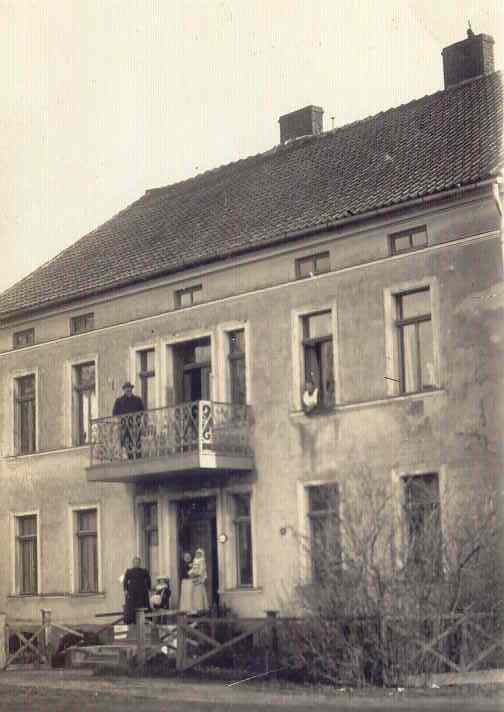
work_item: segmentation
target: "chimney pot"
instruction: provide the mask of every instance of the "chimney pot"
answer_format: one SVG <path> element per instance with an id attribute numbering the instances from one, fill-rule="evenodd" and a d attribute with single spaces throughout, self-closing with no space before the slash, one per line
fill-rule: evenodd
<path id="1" fill-rule="evenodd" d="M 475 35 L 470 27 L 467 32 L 467 38 L 442 49 L 444 76 L 444 84 L 446 89 L 468 79 L 494 72 L 494 39 L 490 35 L 482 34 Z"/>
<path id="2" fill-rule="evenodd" d="M 282 144 L 294 139 L 309 135 L 320 135 L 323 131 L 323 108 L 310 105 L 303 108 L 281 116 L 279 119 L 280 129 L 280 140 Z"/>

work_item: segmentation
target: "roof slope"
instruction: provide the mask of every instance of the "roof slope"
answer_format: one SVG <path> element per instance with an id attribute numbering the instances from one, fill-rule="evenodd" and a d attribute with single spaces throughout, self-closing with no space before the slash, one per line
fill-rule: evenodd
<path id="1" fill-rule="evenodd" d="M 315 137 L 307 137 L 167 187 L 149 191 L 140 199 L 0 295 L 0 313 L 2 317 L 80 298 L 130 283 L 274 243 L 286 237 L 286 233 L 331 222 L 458 186 L 474 183 L 494 175 L 502 163 L 502 85 L 500 73 L 489 74 Z"/>

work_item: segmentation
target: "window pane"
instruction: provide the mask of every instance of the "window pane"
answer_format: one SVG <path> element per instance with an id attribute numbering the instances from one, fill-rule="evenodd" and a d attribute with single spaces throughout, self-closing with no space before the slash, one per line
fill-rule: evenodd
<path id="1" fill-rule="evenodd" d="M 422 388 L 427 389 L 434 387 L 436 383 L 433 353 L 433 346 L 432 323 L 430 320 L 418 324 L 420 344 L 421 378 L 421 384 Z"/>
<path id="2" fill-rule="evenodd" d="M 399 297 L 401 305 L 401 312 L 399 318 L 406 319 L 425 314 L 430 314 L 431 309 L 430 300 L 430 291 L 428 288 L 407 294 L 404 294 Z"/>
<path id="3" fill-rule="evenodd" d="M 90 363 L 88 364 L 83 364 L 77 367 L 77 375 L 78 385 L 82 387 L 94 388 L 95 384 L 95 363 Z"/>
<path id="4" fill-rule="evenodd" d="M 311 381 L 316 387 L 320 388 L 320 350 L 318 345 L 306 345 L 304 348 L 305 372 L 305 382 Z"/>
<path id="5" fill-rule="evenodd" d="M 332 340 L 321 343 L 319 348 L 320 352 L 321 394 L 321 401 L 323 405 L 329 407 L 334 405 L 335 399 L 334 368 L 333 370 L 333 344 Z"/>
<path id="6" fill-rule="evenodd" d="M 331 318 L 331 312 L 327 311 L 305 317 L 305 338 L 317 338 L 331 335 L 332 331 Z"/>
<path id="7" fill-rule="evenodd" d="M 403 358 L 404 380 L 403 388 L 404 392 L 414 392 L 419 390 L 418 377 L 418 354 L 416 328 L 417 324 L 411 324 L 406 326 L 402 327 L 403 341 L 403 349 L 402 354 Z"/>
<path id="8" fill-rule="evenodd" d="M 314 261 L 312 257 L 308 257 L 306 258 L 302 258 L 297 261 L 297 273 L 299 278 L 309 277 L 311 274 L 315 272 Z"/>
<path id="9" fill-rule="evenodd" d="M 410 236 L 408 233 L 408 235 L 398 236 L 392 238 L 393 242 L 393 251 L 398 252 L 410 249 L 411 245 Z"/>
<path id="10" fill-rule="evenodd" d="M 22 401 L 18 404 L 20 419 L 20 451 L 24 454 L 34 452 L 36 440 L 35 435 L 35 399 Z"/>
<path id="11" fill-rule="evenodd" d="M 246 382 L 245 357 L 232 359 L 230 362 L 230 380 L 231 402 L 235 403 L 246 404 Z"/>
<path id="12" fill-rule="evenodd" d="M 28 516 L 26 517 L 18 517 L 18 532 L 20 536 L 31 536 L 36 535 L 36 516 Z"/>
<path id="13" fill-rule="evenodd" d="M 192 303 L 192 292 L 188 291 L 189 292 L 181 292 L 179 295 L 179 300 L 180 306 L 190 306 Z"/>
<path id="14" fill-rule="evenodd" d="M 421 247 L 427 245 L 427 234 L 426 230 L 419 230 L 412 233 L 412 241 L 414 247 Z"/>
<path id="15" fill-rule="evenodd" d="M 144 407 L 145 409 L 154 408 L 156 401 L 156 382 L 154 377 L 150 377 L 146 379 Z"/>
<path id="16" fill-rule="evenodd" d="M 241 353 L 245 353 L 245 335 L 244 330 L 238 330 L 229 333 L 229 350 L 231 354 Z"/>
<path id="17" fill-rule="evenodd" d="M 37 593 L 37 519 L 35 515 L 17 518 L 17 576 L 19 592 L 24 594 Z"/>
<path id="18" fill-rule="evenodd" d="M 330 260 L 329 253 L 325 253 L 320 255 L 316 256 L 316 273 L 320 274 L 321 273 L 329 271 L 330 267 Z"/>
<path id="19" fill-rule="evenodd" d="M 196 346 L 194 350 L 194 357 L 195 362 L 199 363 L 203 362 L 204 363 L 210 362 L 211 358 L 211 354 L 210 343 L 203 343 Z"/>
<path id="20" fill-rule="evenodd" d="M 405 482 L 405 493 L 406 513 L 408 529 L 408 558 L 410 563 L 422 567 L 422 571 L 431 575 L 439 575 L 441 568 L 441 536 L 440 513 L 439 486 L 437 474 L 408 477 Z"/>
<path id="21" fill-rule="evenodd" d="M 98 589 L 98 576 L 97 553 L 97 538 L 95 534 L 89 534 L 79 537 L 79 553 L 80 585 L 80 592 L 96 592 Z"/>
<path id="22" fill-rule="evenodd" d="M 23 377 L 18 379 L 18 391 L 19 397 L 24 398 L 35 397 L 35 378 L 34 374 L 29 376 Z"/>
<path id="23" fill-rule="evenodd" d="M 97 514 L 96 510 L 82 510 L 77 512 L 78 522 L 78 532 L 96 532 L 97 520 Z"/>
<path id="24" fill-rule="evenodd" d="M 250 517 L 250 495 L 245 494 L 243 495 L 235 495 L 235 513 L 237 517 Z"/>
<path id="25" fill-rule="evenodd" d="M 238 584 L 242 586 L 247 586 L 252 585 L 253 581 L 252 570 L 252 546 L 250 521 L 241 521 L 236 524 L 238 564 Z"/>
<path id="26" fill-rule="evenodd" d="M 310 513 L 324 511 L 337 510 L 339 501 L 338 486 L 335 484 L 326 484 L 328 485 L 312 486 L 308 487 L 309 507 Z"/>

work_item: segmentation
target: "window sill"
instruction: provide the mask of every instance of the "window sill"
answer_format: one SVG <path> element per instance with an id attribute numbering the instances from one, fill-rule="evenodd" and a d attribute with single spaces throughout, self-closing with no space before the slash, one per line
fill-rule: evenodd
<path id="1" fill-rule="evenodd" d="M 100 592 L 84 593 L 62 592 L 36 593 L 26 593 L 24 594 L 20 593 L 8 595 L 8 599 L 14 600 L 16 599 L 37 598 L 95 598 L 97 597 L 102 598 L 106 596 L 105 590 Z"/>
<path id="2" fill-rule="evenodd" d="M 242 594 L 246 594 L 263 593 L 263 589 L 260 587 L 255 588 L 253 587 L 236 587 L 234 588 L 229 588 L 219 591 L 219 595 L 234 594 L 238 593 Z"/>
<path id="3" fill-rule="evenodd" d="M 379 399 L 364 401 L 344 402 L 337 405 L 330 409 L 318 409 L 307 414 L 302 410 L 294 410 L 290 412 L 290 416 L 295 418 L 302 417 L 312 418 L 318 415 L 323 416 L 334 415 L 342 411 L 356 409 L 366 407 L 372 407 L 397 402 L 413 400 L 418 400 L 446 394 L 445 388 L 435 388 L 429 390 L 405 394 L 389 396 Z"/>
<path id="4" fill-rule="evenodd" d="M 32 453 L 17 454 L 5 455 L 4 459 L 8 461 L 17 461 L 21 459 L 27 458 L 31 458 L 39 456 L 52 455 L 72 452 L 73 451 L 89 451 L 89 444 L 85 445 L 79 446 L 71 446 L 63 448 L 48 450 L 38 450 Z"/>

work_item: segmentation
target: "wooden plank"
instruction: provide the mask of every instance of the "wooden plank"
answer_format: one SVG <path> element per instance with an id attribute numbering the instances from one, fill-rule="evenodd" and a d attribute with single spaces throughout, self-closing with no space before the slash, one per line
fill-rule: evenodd
<path id="1" fill-rule="evenodd" d="M 220 643 L 214 639 L 213 639 L 190 625 L 179 625 L 179 628 L 183 628 L 188 634 L 193 635 L 203 641 L 215 647 L 219 647 Z"/>
<path id="2" fill-rule="evenodd" d="M 39 650 L 34 645 L 31 641 L 26 639 L 23 634 L 18 631 L 12 631 L 21 641 L 22 645 L 12 656 L 8 657 L 3 668 L 4 670 L 27 649 L 31 648 L 39 660 L 41 659 L 41 655 Z M 36 638 L 44 628 L 42 626 L 33 636 L 33 638 Z"/>

